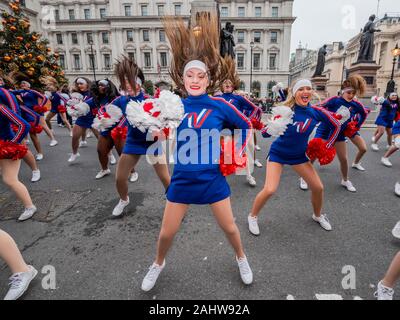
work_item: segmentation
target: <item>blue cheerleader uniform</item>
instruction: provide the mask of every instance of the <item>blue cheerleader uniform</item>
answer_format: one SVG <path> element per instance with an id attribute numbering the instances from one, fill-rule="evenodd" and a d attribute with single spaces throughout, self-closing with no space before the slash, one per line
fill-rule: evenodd
<path id="1" fill-rule="evenodd" d="M 0 140 L 14 142 L 12 143 L 20 144 L 29 132 L 30 126 L 21 116 L 11 110 L 6 106 L 4 104 L 0 104 Z M 11 124 L 15 124 L 18 128 L 17 132 L 14 133 L 11 127 Z"/>
<path id="2" fill-rule="evenodd" d="M 295 105 L 294 108 L 293 124 L 289 124 L 285 133 L 274 141 L 271 146 L 269 154 L 267 159 L 271 162 L 275 162 L 285 165 L 299 165 L 310 161 L 306 154 L 309 138 L 316 126 L 320 123 L 325 125 L 329 128 L 331 133 L 327 140 L 327 147 L 332 148 L 340 132 L 340 122 L 329 112 L 324 109 L 310 105 L 306 107 Z M 267 138 L 271 136 L 267 133 L 268 127 L 265 127 L 262 131 L 262 135 Z"/>
<path id="3" fill-rule="evenodd" d="M 12 93 L 16 96 L 19 96 L 22 100 L 24 105 L 41 116 L 45 115 L 43 114 L 45 113 L 39 113 L 33 108 L 36 106 L 44 107 L 46 104 L 48 100 L 46 96 L 37 91 L 33 90 L 12 90 L 11 93 Z M 39 99 L 43 100 L 42 101 L 39 105 Z"/>
<path id="4" fill-rule="evenodd" d="M 169 201 L 174 203 L 206 205 L 221 201 L 229 197 L 231 193 L 229 186 L 219 167 L 221 148 L 220 143 L 221 131 L 228 126 L 234 126 L 242 131 L 239 153 L 242 154 L 250 137 L 252 126 L 250 121 L 234 106 L 221 98 L 213 97 L 204 94 L 200 96 L 190 96 L 183 100 L 185 116 L 177 131 L 177 147 L 175 155 L 175 165 L 170 185 L 167 190 L 166 196 Z"/>
<path id="5" fill-rule="evenodd" d="M 93 122 L 96 115 L 93 115 L 92 111 L 91 113 L 90 111 L 87 115 L 79 117 L 76 119 L 75 124 L 83 128 L 84 128 L 88 129 L 92 127 Z M 83 102 L 87 102 L 90 98 L 89 92 L 88 91 L 86 92 L 81 93 L 83 96 L 84 97 Z"/>
<path id="6" fill-rule="evenodd" d="M 365 109 L 361 103 L 355 100 L 348 102 L 343 97 L 337 96 L 329 99 L 322 103 L 321 107 L 326 109 L 330 112 L 335 113 L 337 112 L 339 108 L 343 106 L 348 108 L 350 112 L 350 119 L 341 125 L 340 133 L 336 141 L 341 142 L 346 141 L 346 137 L 344 134 L 344 132 L 351 121 L 357 121 L 357 127 L 360 128 L 365 121 L 367 117 L 367 113 Z M 317 130 L 315 138 L 321 138 L 326 141 L 331 134 L 331 130 L 325 123 L 321 123 Z M 352 138 L 360 134 L 357 132 Z"/>
<path id="7" fill-rule="evenodd" d="M 381 107 L 380 113 L 379 114 L 376 120 L 375 124 L 379 126 L 382 126 L 386 128 L 393 128 L 393 124 L 397 111 L 399 107 L 397 103 L 397 101 L 392 101 L 388 99 L 386 100 L 385 100 Z"/>
<path id="8" fill-rule="evenodd" d="M 53 113 L 58 114 L 60 113 L 59 110 L 60 107 L 66 108 L 67 99 L 64 98 L 60 92 L 52 92 L 51 96 L 49 99 L 51 103 L 51 110 L 49 110 Z"/>
<path id="9" fill-rule="evenodd" d="M 216 97 L 220 97 L 224 99 L 226 101 L 233 105 L 240 111 L 249 118 L 251 119 L 255 117 L 260 114 L 260 109 L 247 99 L 245 97 L 231 93 L 225 93 L 221 95 L 217 95 Z"/>

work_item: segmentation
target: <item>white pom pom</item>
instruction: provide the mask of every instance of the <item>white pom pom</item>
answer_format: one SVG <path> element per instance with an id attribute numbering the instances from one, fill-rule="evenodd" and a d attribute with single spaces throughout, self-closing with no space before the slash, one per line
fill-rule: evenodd
<path id="1" fill-rule="evenodd" d="M 77 92 L 73 92 L 75 93 L 72 93 L 70 97 L 72 98 L 70 99 L 74 99 L 81 100 L 81 101 L 85 99 L 84 98 L 83 95 Z"/>
<path id="2" fill-rule="evenodd" d="M 110 128 L 112 127 L 119 122 L 123 115 L 122 110 L 117 106 L 110 104 L 105 107 L 105 113 L 98 113 L 98 114 L 94 120 L 92 127 L 97 130 L 101 131 L 105 131 Z"/>
<path id="3" fill-rule="evenodd" d="M 371 99 L 371 102 L 376 105 L 382 105 L 384 103 L 385 99 L 384 97 L 373 96 Z"/>
<path id="4" fill-rule="evenodd" d="M 400 136 L 396 137 L 396 138 L 394 142 L 395 147 L 400 149 Z"/>
<path id="5" fill-rule="evenodd" d="M 338 121 L 342 124 L 343 124 L 350 119 L 351 115 L 349 109 L 347 107 L 343 106 L 342 106 L 337 110 L 336 114 L 341 116 L 342 118 L 339 120 Z"/>
<path id="6" fill-rule="evenodd" d="M 272 109 L 272 115 L 269 119 L 268 118 L 266 123 L 267 129 L 267 133 L 273 137 L 277 137 L 283 135 L 287 129 L 288 125 L 293 123 L 293 117 L 294 113 L 292 109 L 288 107 L 284 106 L 277 106 Z"/>
<path id="7" fill-rule="evenodd" d="M 72 117 L 76 117 L 76 118 L 87 115 L 90 111 L 90 107 L 87 103 L 83 102 L 81 102 L 75 105 L 69 105 L 67 106 L 67 110 L 68 114 Z"/>

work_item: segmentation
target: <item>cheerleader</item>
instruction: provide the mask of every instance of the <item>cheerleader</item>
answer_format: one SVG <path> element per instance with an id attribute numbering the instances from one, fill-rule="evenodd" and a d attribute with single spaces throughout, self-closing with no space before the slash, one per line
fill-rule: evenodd
<path id="1" fill-rule="evenodd" d="M 116 173 L 116 186 L 120 197 L 120 201 L 114 209 L 112 214 L 114 217 L 121 216 L 125 208 L 129 204 L 128 187 L 128 180 L 142 155 L 147 155 L 147 150 L 156 142 L 147 140 L 148 134 L 141 131 L 128 123 L 128 131 L 126 141 L 120 158 L 118 162 Z M 144 77 L 143 73 L 137 65 L 129 58 L 125 57 L 115 65 L 115 73 L 121 84 L 122 91 L 127 94 L 116 99 L 110 104 L 119 108 L 126 117 L 126 107 L 130 101 L 134 101 L 139 102 L 145 100 L 143 92 L 141 90 L 141 86 L 144 81 Z M 169 186 L 170 178 L 168 167 L 166 163 L 165 154 L 158 154 L 159 149 L 157 149 L 154 156 L 150 156 L 154 168 L 158 176 L 166 189 Z"/>
<path id="2" fill-rule="evenodd" d="M 376 132 L 372 139 L 371 149 L 374 151 L 379 151 L 378 143 L 380 139 L 383 135 L 386 130 L 387 137 L 387 149 L 389 149 L 392 144 L 392 138 L 393 134 L 392 131 L 393 125 L 399 105 L 398 97 L 397 93 L 394 92 L 390 94 L 388 99 L 383 102 L 380 112 L 377 118 L 375 123 L 378 127 Z"/>
<path id="3" fill-rule="evenodd" d="M 48 127 L 52 130 L 51 120 L 58 114 L 59 114 L 64 124 L 68 129 L 71 137 L 72 135 L 72 127 L 67 118 L 66 112 L 67 112 L 66 106 L 66 102 L 67 102 L 60 91 L 60 87 L 56 80 L 51 77 L 47 76 L 40 79 L 45 86 L 49 93 L 48 99 L 50 100 L 51 104 L 51 108 L 45 119 Z"/>
<path id="4" fill-rule="evenodd" d="M 397 282 L 400 278 L 400 251 L 394 258 L 384 278 L 379 282 L 377 286 L 377 290 L 374 295 L 378 300 L 393 300 L 394 292 L 394 288 Z"/>
<path id="5" fill-rule="evenodd" d="M 5 297 L 4 300 L 17 300 L 25 293 L 29 286 L 31 282 L 36 276 L 38 272 L 33 266 L 27 265 L 22 256 L 15 242 L 9 234 L 0 229 L 0 257 L 4 260 L 11 270 L 13 274 L 10 278 L 10 288 Z"/>
<path id="6" fill-rule="evenodd" d="M 363 105 L 355 98 L 356 94 L 361 96 L 364 94 L 366 86 L 365 80 L 360 76 L 356 75 L 351 77 L 343 82 L 341 89 L 341 96 L 333 97 L 322 103 L 322 107 L 331 112 L 335 113 L 342 107 L 348 108 L 352 117 L 342 124 L 340 133 L 335 143 L 335 147 L 340 164 L 340 168 L 342 177 L 341 185 L 351 192 L 356 192 L 356 189 L 348 177 L 348 159 L 346 141 L 346 136 L 357 147 L 358 152 L 351 167 L 360 171 L 365 171 L 365 169 L 361 164 L 361 160 L 367 151 L 367 147 L 365 141 L 360 135 L 359 130 L 365 121 L 367 116 L 367 112 Z M 326 141 L 332 130 L 323 122 L 318 128 L 315 137 Z M 303 191 L 308 189 L 307 183 L 302 179 L 300 179 L 300 187 Z"/>
<path id="7" fill-rule="evenodd" d="M 215 17 L 199 16 L 197 24 L 204 33 L 201 37 L 196 37 L 192 29 L 188 29 L 182 19 L 167 19 L 165 25 L 166 33 L 171 45 L 172 56 L 171 74 L 174 81 L 178 86 L 186 91 L 188 96 L 183 102 L 186 116 L 177 130 L 177 147 L 174 171 L 170 185 L 167 191 L 167 200 L 158 242 L 156 258 L 142 282 L 142 290 L 149 291 L 154 287 L 158 277 L 165 266 L 165 258 L 170 247 L 190 204 L 210 205 L 215 217 L 234 249 L 242 280 L 246 284 L 251 284 L 253 280 L 253 275 L 243 249 L 238 228 L 235 223 L 230 202 L 230 190 L 226 180 L 219 169 L 220 147 L 219 143 L 222 130 L 225 124 L 241 129 L 243 142 L 238 150 L 242 155 L 251 134 L 251 122 L 238 110 L 234 106 L 223 99 L 208 96 L 206 91 L 213 91 L 218 85 L 224 61 L 219 55 L 218 44 L 218 23 Z M 210 146 L 209 130 L 214 132 L 216 136 L 212 139 L 214 143 Z M 201 151 L 205 149 L 210 151 L 206 157 Z"/>
<path id="8" fill-rule="evenodd" d="M 5 88 L 5 83 L 4 78 L 0 77 L 0 102 L 4 105 L 27 121 L 32 123 L 33 128 L 37 126 L 39 122 L 39 115 L 25 107 L 21 107 L 18 102 L 17 98 L 11 93 L 11 91 Z M 31 182 L 38 182 L 41 178 L 41 174 L 39 169 L 35 158 L 31 151 L 28 149 L 24 157 L 24 160 L 31 170 L 32 174 Z M 11 84 L 13 80 L 8 79 Z"/>
<path id="9" fill-rule="evenodd" d="M 275 111 L 280 110 L 285 113 L 290 112 L 294 113 L 292 120 L 287 122 L 287 129 L 280 129 L 278 134 L 275 132 L 272 121 L 262 131 L 264 137 L 269 137 L 274 135 L 281 135 L 272 143 L 267 161 L 267 165 L 265 185 L 263 189 L 257 196 L 253 204 L 252 210 L 248 218 L 249 230 L 254 235 L 260 234 L 257 218 L 265 204 L 274 194 L 277 190 L 284 165 L 290 165 L 298 175 L 304 179 L 309 185 L 312 191 L 312 204 L 314 212 L 312 219 L 320 224 L 323 229 L 331 231 L 332 227 L 326 215 L 322 214 L 323 198 L 324 189 L 321 180 L 306 153 L 309 138 L 316 126 L 320 123 L 325 125 L 329 128 L 331 133 L 327 140 L 323 145 L 324 153 L 334 155 L 334 151 L 333 147 L 340 130 L 340 122 L 329 112 L 322 108 L 311 106 L 310 103 L 314 94 L 310 80 L 299 80 L 294 86 L 287 100 L 284 104 L 285 107 L 274 107 Z M 280 122 L 286 117 L 279 114 L 273 118 Z"/>
<path id="10" fill-rule="evenodd" d="M 228 67 L 228 79 L 223 82 L 220 89 L 222 93 L 221 95 L 216 95 L 216 97 L 220 97 L 232 104 L 241 112 L 248 117 L 250 121 L 260 122 L 262 112 L 260 108 L 256 106 L 249 100 L 239 95 L 232 93 L 238 89 L 240 81 L 236 72 L 236 68 L 234 60 L 229 57 L 225 57 L 225 62 Z M 246 179 L 250 186 L 254 187 L 257 185 L 256 180 L 252 174 L 252 165 L 254 159 L 254 164 L 258 167 L 262 167 L 262 165 L 258 159 L 256 159 L 255 150 L 255 133 L 252 138 L 247 145 L 246 153 L 248 158 L 246 169 Z"/>
<path id="11" fill-rule="evenodd" d="M 21 161 L 19 160 L 26 156 L 28 150 L 26 146 L 22 143 L 29 131 L 30 125 L 23 118 L 3 104 L 0 104 L 0 166 L 3 182 L 15 193 L 19 200 L 23 203 L 25 210 L 18 219 L 20 221 L 24 221 L 32 217 L 38 209 L 33 204 L 27 188 L 19 181 L 18 177 Z M 16 129 L 15 134 L 11 126 L 14 125 Z"/>
<path id="12" fill-rule="evenodd" d="M 400 107 L 400 101 L 397 95 L 398 94 L 391 94 L 388 100 L 387 100 L 383 103 L 382 108 L 388 108 L 388 104 L 390 104 L 393 109 L 397 109 L 396 115 L 394 121 L 395 119 L 395 123 L 393 127 L 392 132 L 394 144 L 390 146 L 389 150 L 386 153 L 382 158 L 381 161 L 382 164 L 388 167 L 392 167 L 392 164 L 389 159 L 391 155 L 392 155 L 397 151 L 399 150 L 400 146 L 400 110 L 399 105 Z"/>
<path id="13" fill-rule="evenodd" d="M 58 143 L 55 139 L 53 134 L 47 125 L 44 118 L 44 113 L 48 111 L 45 106 L 48 100 L 46 96 L 35 90 L 31 90 L 31 84 L 27 81 L 21 81 L 20 86 L 20 90 L 15 90 L 11 91 L 15 96 L 20 98 L 24 106 L 28 108 L 33 112 L 40 114 L 39 123 L 51 140 L 49 145 L 52 147 L 56 146 Z M 35 131 L 33 133 L 31 129 L 30 136 L 38 153 L 35 159 L 39 161 L 43 159 L 43 154 L 41 150 L 40 142 Z M 41 101 L 39 104 L 39 100 Z"/>

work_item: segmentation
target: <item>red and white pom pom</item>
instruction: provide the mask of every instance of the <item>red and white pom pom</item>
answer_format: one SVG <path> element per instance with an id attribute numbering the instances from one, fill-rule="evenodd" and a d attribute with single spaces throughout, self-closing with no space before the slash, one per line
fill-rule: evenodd
<path id="1" fill-rule="evenodd" d="M 28 151 L 28 148 L 24 145 L 13 143 L 9 141 L 0 140 L 0 159 L 7 159 L 16 160 L 24 158 Z"/>
<path id="2" fill-rule="evenodd" d="M 327 146 L 327 142 L 323 140 L 320 138 L 314 138 L 309 142 L 308 147 L 306 153 L 307 156 L 311 161 L 318 160 L 321 165 L 326 165 L 331 163 L 334 159 L 336 155 L 336 151 L 335 148 L 328 148 Z"/>
<path id="3" fill-rule="evenodd" d="M 371 102 L 376 105 L 382 105 L 384 103 L 385 99 L 384 97 L 374 96 L 371 98 Z"/>
<path id="4" fill-rule="evenodd" d="M 30 129 L 30 133 L 36 134 L 40 134 L 43 130 L 43 127 L 40 125 L 35 126 L 34 123 L 30 123 L 31 128 Z"/>
<path id="5" fill-rule="evenodd" d="M 247 163 L 247 157 L 245 153 L 241 156 L 235 149 L 234 139 L 229 138 L 222 138 L 221 141 L 220 169 L 223 176 L 228 176 L 234 174 L 238 171 L 245 168 Z"/>
<path id="6" fill-rule="evenodd" d="M 33 108 L 35 112 L 39 114 L 43 114 L 47 112 L 48 111 L 47 107 L 43 106 L 41 106 L 35 105 L 37 106 L 33 106 L 35 107 Z"/>
<path id="7" fill-rule="evenodd" d="M 57 109 L 59 113 L 66 113 L 67 112 L 67 108 L 63 105 L 59 105 Z"/>
<path id="8" fill-rule="evenodd" d="M 287 129 L 288 125 L 293 123 L 293 118 L 294 112 L 290 107 L 282 106 L 277 106 L 272 109 L 272 116 L 267 119 L 266 127 L 268 128 L 267 133 L 271 136 L 278 137 L 284 134 Z"/>
<path id="9" fill-rule="evenodd" d="M 266 126 L 263 123 L 255 118 L 251 119 L 252 126 L 254 130 L 261 130 Z"/>
<path id="10" fill-rule="evenodd" d="M 72 106 L 78 104 L 84 100 L 84 99 L 83 95 L 77 92 L 75 92 L 71 94 L 70 98 L 67 102 L 68 107 L 69 106 Z"/>
<path id="11" fill-rule="evenodd" d="M 357 125 L 357 121 L 353 121 L 349 122 L 344 132 L 344 134 L 346 137 L 353 138 L 354 136 L 360 129 Z"/>
<path id="12" fill-rule="evenodd" d="M 121 141 L 126 140 L 127 136 L 128 128 L 126 127 L 118 127 L 118 126 L 111 130 L 111 136 L 114 141 Z"/>
<path id="13" fill-rule="evenodd" d="M 105 113 L 98 113 L 96 118 L 94 119 L 92 127 L 93 128 L 99 131 L 105 131 L 109 129 L 119 122 L 121 119 L 123 115 L 122 110 L 117 106 L 110 104 L 103 109 L 105 109 Z"/>
<path id="14" fill-rule="evenodd" d="M 341 106 L 334 115 L 337 120 L 342 124 L 343 124 L 350 119 L 351 116 L 350 111 L 347 107 L 343 106 Z"/>
<path id="15" fill-rule="evenodd" d="M 87 115 L 90 111 L 90 107 L 87 103 L 83 102 L 81 102 L 73 105 L 68 104 L 67 107 L 68 114 L 72 117 L 78 118 L 79 117 Z"/>

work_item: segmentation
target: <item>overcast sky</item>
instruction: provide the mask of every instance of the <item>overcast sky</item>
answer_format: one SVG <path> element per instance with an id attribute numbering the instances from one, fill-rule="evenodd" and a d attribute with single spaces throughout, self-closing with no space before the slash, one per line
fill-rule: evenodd
<path id="1" fill-rule="evenodd" d="M 325 43 L 331 43 L 335 41 L 347 41 L 359 32 L 364 26 L 367 21 L 370 14 L 377 14 L 378 0 L 294 0 L 294 14 L 297 18 L 293 25 L 291 48 L 291 52 L 295 52 L 300 40 L 303 46 L 307 45 L 308 49 L 317 49 Z M 390 12 L 400 14 L 400 0 L 380 0 L 379 18 L 385 14 Z"/>

